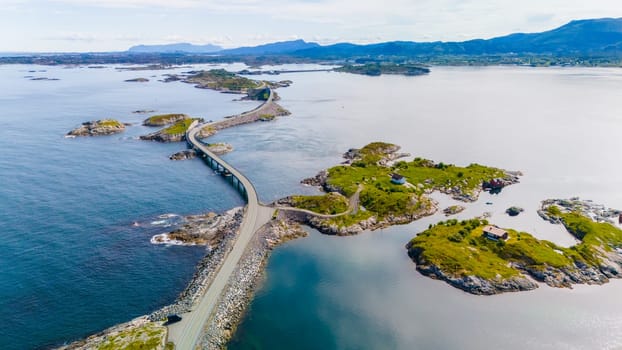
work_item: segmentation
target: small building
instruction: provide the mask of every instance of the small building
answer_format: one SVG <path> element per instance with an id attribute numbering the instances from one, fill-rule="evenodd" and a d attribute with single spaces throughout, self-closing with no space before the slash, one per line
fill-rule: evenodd
<path id="1" fill-rule="evenodd" d="M 406 183 L 406 181 L 405 177 L 399 174 L 393 173 L 391 176 L 391 182 L 394 184 L 402 185 Z"/>
<path id="2" fill-rule="evenodd" d="M 483 236 L 484 236 L 489 239 L 497 241 L 502 240 L 507 240 L 509 236 L 508 237 L 508 232 L 498 227 L 490 225 L 488 225 L 483 228 Z"/>

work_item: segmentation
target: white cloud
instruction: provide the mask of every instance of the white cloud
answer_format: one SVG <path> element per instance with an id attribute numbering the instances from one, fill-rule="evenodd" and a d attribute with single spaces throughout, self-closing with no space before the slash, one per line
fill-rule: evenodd
<path id="1" fill-rule="evenodd" d="M 396 40 L 430 41 L 437 40 L 448 41 L 495 37 L 516 31 L 534 32 L 552 29 L 573 19 L 603 17 L 622 17 L 622 8 L 618 0 L 525 0 L 518 2 L 514 0 L 387 0 L 381 1 L 341 0 L 0 0 L 0 13 L 4 14 L 0 27 L 2 32 L 20 32 L 22 43 L 53 39 L 59 48 L 63 39 L 73 48 L 80 43 L 92 43 L 87 48 L 92 51 L 100 45 L 106 49 L 115 48 L 122 49 L 129 44 L 181 41 L 196 43 L 213 43 L 228 47 L 300 38 L 325 44 L 346 41 L 361 43 Z M 11 47 L 20 42 L 16 39 L 11 42 Z M 104 41 L 95 42 L 98 37 Z"/>

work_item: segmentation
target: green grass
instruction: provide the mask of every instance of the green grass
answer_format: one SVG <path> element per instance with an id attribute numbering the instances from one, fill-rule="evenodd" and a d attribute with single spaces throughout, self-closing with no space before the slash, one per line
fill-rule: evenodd
<path id="1" fill-rule="evenodd" d="M 464 167 L 441 163 L 437 164 L 429 160 L 418 158 L 410 162 L 401 161 L 390 167 L 379 165 L 389 151 L 395 150 L 395 145 L 378 142 L 367 145 L 360 150 L 360 157 L 353 161 L 351 165 L 341 165 L 333 167 L 328 170 L 327 183 L 337 189 L 344 195 L 349 197 L 355 193 L 360 183 L 363 187 L 361 195 L 362 205 L 382 218 L 390 214 L 397 215 L 407 214 L 421 208 L 421 200 L 427 191 L 455 188 L 460 195 L 473 196 L 481 187 L 483 182 L 499 177 L 504 177 L 505 173 L 500 169 L 474 164 Z M 391 183 L 391 173 L 398 173 L 404 176 L 412 186 L 398 185 Z"/>
<path id="2" fill-rule="evenodd" d="M 622 230 L 608 223 L 598 223 L 578 213 L 563 213 L 559 215 L 566 229 L 578 239 L 582 242 L 570 248 L 584 260 L 596 266 L 601 260 L 602 251 L 611 251 L 614 249 L 622 247 Z"/>
<path id="3" fill-rule="evenodd" d="M 449 220 L 438 224 L 421 233 L 410 241 L 408 250 L 419 251 L 422 259 L 439 267 L 446 273 L 456 277 L 477 276 L 488 279 L 507 278 L 520 275 L 520 271 L 508 266 L 508 261 L 497 255 L 494 246 L 504 244 L 495 242 L 481 236 L 482 232 L 481 228 L 484 223 L 477 219 L 466 221 Z"/>
<path id="4" fill-rule="evenodd" d="M 195 118 L 186 118 L 162 130 L 162 133 L 172 135 L 176 135 L 185 133 L 193 122 L 199 119 Z"/>
<path id="5" fill-rule="evenodd" d="M 388 217 L 405 217 L 419 213 L 431 207 L 430 201 L 425 194 L 433 190 L 441 190 L 456 189 L 458 193 L 467 196 L 474 196 L 477 191 L 481 189 L 482 183 L 498 177 L 505 177 L 505 172 L 499 169 L 475 164 L 464 167 L 441 163 L 437 164 L 429 160 L 417 158 L 410 162 L 400 161 L 390 167 L 384 165 L 388 155 L 397 151 L 399 147 L 390 143 L 378 142 L 373 142 L 358 150 L 357 155 L 350 165 L 339 165 L 328 169 L 327 183 L 348 198 L 355 194 L 361 186 L 360 203 L 366 210 L 354 216 L 348 215 L 342 218 L 331 219 L 334 224 L 348 226 L 375 215 L 379 222 Z M 408 185 L 392 184 L 391 179 L 391 173 L 398 173 L 407 178 Z M 323 213 L 339 213 L 341 208 L 322 208 Z"/>
<path id="6" fill-rule="evenodd" d="M 368 219 L 373 216 L 373 212 L 360 210 L 355 214 L 349 214 L 329 219 L 329 223 L 334 224 L 340 227 L 348 227 L 355 224 Z"/>
<path id="7" fill-rule="evenodd" d="M 234 73 L 229 72 L 223 69 L 214 69 L 202 72 L 192 76 L 187 79 L 188 82 L 194 83 L 214 89 L 225 89 L 233 91 L 240 91 L 249 89 L 258 88 L 261 84 L 260 82 L 240 76 Z"/>
<path id="8" fill-rule="evenodd" d="M 127 330 L 107 339 L 97 347 L 97 350 L 116 350 L 120 349 L 129 350 L 149 350 L 154 349 L 162 345 L 167 330 L 163 327 L 152 324 L 146 324 L 144 326 Z"/>
<path id="9" fill-rule="evenodd" d="M 622 231 L 609 223 L 598 223 L 578 213 L 562 213 L 558 210 L 549 210 L 549 212 L 559 212 L 559 216 L 570 233 L 582 241 L 578 244 L 569 248 L 560 247 L 547 240 L 539 240 L 528 233 L 508 230 L 510 238 L 504 242 L 496 242 L 482 237 L 482 227 L 485 223 L 474 224 L 478 219 L 460 222 L 449 220 L 431 227 L 411 240 L 408 246 L 412 253 L 418 252 L 424 260 L 440 267 L 447 273 L 457 276 L 475 275 L 484 278 L 493 278 L 498 274 L 504 277 L 511 276 L 510 269 L 515 274 L 521 273 L 519 269 L 507 266 L 510 262 L 535 270 L 543 270 L 549 267 L 573 270 L 576 262 L 597 268 L 602 260 L 602 250 L 608 251 L 622 246 Z"/>
<path id="10" fill-rule="evenodd" d="M 411 64 L 400 64 L 384 62 L 385 63 L 371 63 L 360 65 L 347 65 L 335 69 L 335 71 L 374 76 L 378 76 L 382 74 L 398 74 L 411 76 L 412 75 L 420 75 L 429 73 L 429 69 Z"/>
<path id="11" fill-rule="evenodd" d="M 123 127 L 124 125 L 120 122 L 116 120 L 112 119 L 106 119 L 98 121 L 98 124 L 103 127 Z"/>
<path id="12" fill-rule="evenodd" d="M 294 207 L 309 210 L 321 214 L 327 214 L 332 215 L 345 212 L 348 208 L 348 199 L 337 193 L 329 193 L 329 194 L 317 196 L 292 196 L 292 203 Z"/>
<path id="13" fill-rule="evenodd" d="M 173 120 L 179 118 L 188 118 L 188 116 L 184 114 L 164 114 L 160 115 L 155 115 L 148 118 L 145 122 L 150 124 L 157 125 L 163 125 L 168 124 L 168 120 Z"/>

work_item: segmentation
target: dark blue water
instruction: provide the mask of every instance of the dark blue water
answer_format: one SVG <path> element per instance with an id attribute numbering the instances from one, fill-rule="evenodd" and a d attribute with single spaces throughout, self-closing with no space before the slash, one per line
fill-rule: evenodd
<path id="1" fill-rule="evenodd" d="M 28 349 L 48 346 L 72 340 L 154 310 L 174 300 L 192 276 L 197 262 L 204 254 L 204 248 L 155 246 L 149 243 L 150 236 L 166 229 L 148 224 L 164 213 L 188 214 L 224 210 L 244 204 L 236 192 L 198 161 L 171 162 L 169 155 L 186 147 L 182 144 L 162 144 L 136 140 L 137 136 L 152 131 L 139 123 L 145 116 L 130 113 L 139 109 L 153 109 L 159 112 L 185 113 L 215 119 L 252 108 L 255 102 L 232 102 L 232 96 L 194 88 L 182 83 L 165 84 L 154 81 L 144 84 L 123 82 L 124 79 L 167 73 L 162 71 L 146 72 L 118 72 L 113 68 L 102 69 L 20 66 L 0 66 L 0 223 L 0 313 L 4 320 L 0 333 L 0 349 Z M 110 117 L 135 124 L 122 134 L 92 138 L 63 138 L 64 134 L 84 121 Z M 62 79 L 58 81 L 31 81 L 24 78 L 27 74 Z M 141 223 L 139 227 L 131 226 L 134 221 Z M 48 72 L 28 73 L 34 69 Z"/>

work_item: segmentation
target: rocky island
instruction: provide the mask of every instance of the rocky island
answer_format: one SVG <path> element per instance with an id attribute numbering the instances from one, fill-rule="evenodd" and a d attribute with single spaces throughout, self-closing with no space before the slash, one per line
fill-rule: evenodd
<path id="1" fill-rule="evenodd" d="M 213 69 L 206 71 L 194 71 L 188 72 L 186 77 L 182 79 L 178 77 L 183 82 L 195 85 L 195 87 L 205 89 L 210 89 L 226 93 L 247 94 L 246 99 L 263 100 L 267 100 L 269 93 L 265 88 L 270 88 L 275 89 L 281 87 L 286 87 L 290 85 L 291 81 L 272 82 L 270 81 L 260 81 L 247 78 L 235 73 L 227 71 L 223 69 Z"/>
<path id="2" fill-rule="evenodd" d="M 191 118 L 187 114 L 172 113 L 174 114 L 169 114 L 155 115 L 148 118 L 143 121 L 143 125 L 153 127 L 169 125 L 186 119 Z"/>
<path id="3" fill-rule="evenodd" d="M 477 199 L 485 184 L 493 181 L 502 187 L 518 182 L 518 173 L 475 164 L 464 167 L 435 162 L 421 158 L 415 158 L 411 161 L 398 160 L 409 154 L 399 153 L 400 147 L 391 143 L 373 142 L 360 149 L 351 149 L 344 156 L 346 163 L 321 172 L 313 178 L 302 180 L 305 184 L 318 186 L 328 194 L 321 196 L 302 196 L 288 197 L 276 202 L 276 206 L 290 206 L 303 210 L 297 212 L 298 220 L 313 227 L 326 234 L 346 235 L 360 232 L 366 229 L 375 229 L 397 224 L 405 224 L 434 213 L 438 210 L 437 205 L 428 195 L 434 191 L 445 193 L 460 201 L 471 202 Z"/>
<path id="4" fill-rule="evenodd" d="M 67 133 L 67 137 L 86 136 L 92 136 L 107 135 L 119 133 L 124 131 L 126 125 L 116 120 L 112 119 L 105 119 L 101 120 L 83 122 L 81 126 Z"/>
<path id="5" fill-rule="evenodd" d="M 202 122 L 204 120 L 200 118 L 194 118 L 184 117 L 168 127 L 147 135 L 140 136 L 140 140 L 148 140 L 160 142 L 177 142 L 184 141 L 186 132 L 194 121 Z"/>
<path id="6" fill-rule="evenodd" d="M 356 74 L 372 76 L 379 76 L 385 74 L 413 76 L 424 75 L 430 73 L 430 69 L 412 64 L 401 64 L 386 62 L 379 63 L 353 64 L 348 64 L 334 69 L 335 71 Z"/>
<path id="7" fill-rule="evenodd" d="M 406 246 L 409 255 L 416 264 L 417 270 L 427 276 L 445 281 L 455 287 L 471 293 L 488 295 L 506 292 L 530 290 L 538 287 L 537 281 L 553 287 L 570 287 L 574 284 L 602 284 L 608 282 L 610 278 L 620 278 L 622 274 L 622 230 L 610 223 L 594 221 L 589 213 L 572 206 L 559 206 L 560 200 L 548 200 L 543 202 L 542 216 L 551 222 L 564 225 L 568 232 L 577 239 L 579 243 L 569 248 L 561 247 L 549 241 L 537 239 L 528 233 L 489 225 L 488 221 L 477 218 L 465 221 L 449 220 L 432 226 L 412 239 Z M 560 201 L 565 204 L 571 201 Z"/>
<path id="8" fill-rule="evenodd" d="M 145 82 L 149 82 L 149 79 L 140 77 L 141 78 L 136 78 L 124 80 L 126 82 L 139 82 L 143 83 Z"/>

